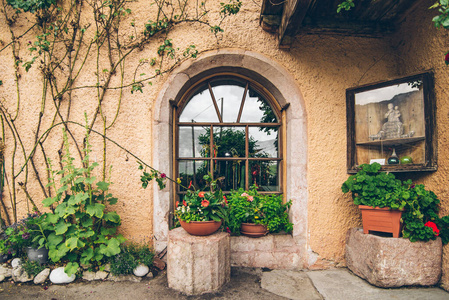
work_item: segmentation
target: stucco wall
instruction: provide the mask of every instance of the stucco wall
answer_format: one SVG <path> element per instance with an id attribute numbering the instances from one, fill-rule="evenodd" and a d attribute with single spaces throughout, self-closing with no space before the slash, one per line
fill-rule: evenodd
<path id="1" fill-rule="evenodd" d="M 399 32 L 392 40 L 392 45 L 398 58 L 399 74 L 404 75 L 415 72 L 425 70 L 433 70 L 435 78 L 435 96 L 437 109 L 436 116 L 438 147 L 438 172 L 423 174 L 418 174 L 414 176 L 416 181 L 425 184 L 427 188 L 435 192 L 440 200 L 440 216 L 449 215 L 449 192 L 447 188 L 449 171 L 449 162 L 446 158 L 449 156 L 448 137 L 449 120 L 448 117 L 449 112 L 448 99 L 449 72 L 447 67 L 444 62 L 444 57 L 448 49 L 449 31 L 442 28 L 438 30 L 433 26 L 432 18 L 436 15 L 436 11 L 428 10 L 428 3 L 424 1 L 412 13 L 407 16 Z M 449 287 L 449 250 L 448 246 L 443 246 L 443 274 L 441 282 L 446 289 Z"/>
<path id="2" fill-rule="evenodd" d="M 447 94 L 443 89 L 447 84 L 447 72 L 442 60 L 447 32 L 434 30 L 430 21 L 432 15 L 424 6 L 408 15 L 403 31 L 399 32 L 397 37 L 384 39 L 321 35 L 298 35 L 290 50 L 278 50 L 276 36 L 263 31 L 259 25 L 260 1 L 245 1 L 238 16 L 227 19 L 222 25 L 224 31 L 217 40 L 206 27 L 192 24 L 182 25 L 171 32 L 169 36 L 180 50 L 195 42 L 198 51 L 230 48 L 256 52 L 277 63 L 287 70 L 294 79 L 304 101 L 307 132 L 307 163 L 306 174 L 308 191 L 307 219 L 296 220 L 307 228 L 308 265 L 322 265 L 344 263 L 344 240 L 347 229 L 360 225 L 359 213 L 349 197 L 343 195 L 340 189 L 342 182 L 347 178 L 346 169 L 346 122 L 345 89 L 359 85 L 387 79 L 417 71 L 434 68 L 436 72 L 436 87 L 438 114 L 439 156 L 439 172 L 418 177 L 438 194 L 443 201 L 443 212 L 449 213 L 449 203 L 444 200 L 448 192 L 444 190 L 445 176 L 449 167 L 443 159 L 447 154 L 445 125 L 449 107 L 446 102 Z M 116 209 L 122 218 L 121 232 L 129 238 L 138 240 L 149 239 L 153 232 L 153 216 L 152 187 L 144 191 L 140 186 L 136 160 L 109 142 L 107 148 L 107 164 L 113 165 L 111 180 L 114 184 L 110 191 L 119 199 Z M 120 112 L 116 123 L 108 132 L 108 136 L 127 148 L 145 161 L 151 163 L 154 152 L 153 123 L 156 114 L 154 104 L 169 76 L 177 73 L 177 69 L 154 80 L 152 86 L 146 86 L 142 93 L 131 94 L 129 89 L 124 91 Z M 41 88 L 40 74 L 36 68 L 27 73 L 21 70 L 21 111 L 16 124 L 24 130 L 24 143 L 28 153 L 33 145 L 33 131 L 40 106 Z M 11 52 L 7 50 L 0 53 L 0 72 L 3 82 L 0 92 L 6 106 L 13 112 L 16 101 Z M 83 123 L 83 112 L 87 111 L 89 119 L 93 119 L 95 91 L 74 91 L 70 119 Z M 136 24 L 141 24 L 149 18 L 151 8 L 143 0 L 130 4 L 134 14 L 124 21 L 136 20 Z M 154 58 L 158 43 L 146 46 L 129 57 L 126 64 L 130 68 L 135 67 L 141 58 Z M 108 120 L 113 119 L 117 105 L 118 92 L 111 91 L 103 106 Z M 59 130 L 55 130 L 48 140 L 49 156 L 56 160 L 61 141 Z M 38 202 L 44 198 L 34 177 L 30 176 L 28 185 L 31 196 Z M 94 152 L 91 157 L 101 163 L 102 155 L 102 140 L 93 134 L 92 140 Z M 91 56 L 86 63 L 91 71 L 79 78 L 80 82 L 93 83 L 95 69 L 94 60 Z M 0 39 L 8 44 L 10 38 L 4 19 L 0 19 Z M 19 215 L 24 215 L 27 209 L 25 195 L 19 190 Z M 46 170 L 40 156 L 36 156 L 36 165 L 42 173 Z M 6 146 L 7 155 L 12 151 L 11 135 L 7 133 Z M 79 142 L 82 138 L 82 129 L 72 126 Z M 32 39 L 35 33 L 31 32 L 23 40 L 23 50 L 27 41 Z M 154 72 L 154 68 L 145 65 L 141 72 Z M 53 103 L 48 103 L 48 117 L 54 110 Z M 160 156 L 169 160 L 171 156 L 168 150 Z M 24 161 L 18 154 L 16 169 Z M 7 206 L 9 194 L 7 188 L 4 194 Z M 293 182 L 298 174 L 289 173 Z M 98 120 L 95 129 L 102 130 Z M 52 121 L 47 118 L 43 120 L 47 125 Z M 26 28 L 25 21 L 17 25 Z M 11 161 L 7 159 L 7 170 L 11 165 Z M 447 258 L 444 265 L 449 268 Z M 415 29 L 415 23 L 421 26 Z M 299 112 L 289 111 L 293 115 Z M 444 282 L 449 280 L 445 275 Z"/>

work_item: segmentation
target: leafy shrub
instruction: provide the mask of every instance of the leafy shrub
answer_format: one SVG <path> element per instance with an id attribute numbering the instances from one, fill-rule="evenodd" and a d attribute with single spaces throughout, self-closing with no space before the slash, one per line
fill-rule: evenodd
<path id="1" fill-rule="evenodd" d="M 63 157 L 63 168 L 59 171 L 52 171 L 51 166 L 51 161 L 49 161 L 51 176 L 48 186 L 52 186 L 56 192 L 55 196 L 43 200 L 44 207 L 49 207 L 53 211 L 45 214 L 45 227 L 50 233 L 46 239 L 46 244 L 49 251 L 49 258 L 54 262 L 69 261 L 64 271 L 69 275 L 74 274 L 79 266 L 78 262 L 87 265 L 91 263 L 98 264 L 106 257 L 114 256 L 120 252 L 120 244 L 125 241 L 122 236 L 115 233 L 121 222 L 120 216 L 114 211 L 106 212 L 106 204 L 112 205 L 117 202 L 117 198 L 112 197 L 108 190 L 110 183 L 100 181 L 96 182 L 96 177 L 91 174 L 98 164 L 89 162 L 90 145 L 88 131 L 86 127 L 85 146 L 85 156 L 82 162 L 84 167 L 79 168 L 74 165 L 70 152 L 67 135 L 64 130 L 64 145 L 65 153 Z M 56 176 L 60 176 L 60 188 L 56 184 Z"/>
<path id="2" fill-rule="evenodd" d="M 37 275 L 45 269 L 45 265 L 41 265 L 36 261 L 23 260 L 25 261 L 22 263 L 22 267 L 26 273 L 30 276 L 35 276 Z"/>
<path id="3" fill-rule="evenodd" d="M 440 218 L 438 214 L 440 201 L 436 195 L 431 191 L 426 190 L 424 185 L 421 184 L 415 185 L 411 180 L 403 181 L 396 179 L 394 174 L 380 172 L 381 166 L 377 162 L 370 165 L 366 164 L 361 165 L 357 174 L 350 176 L 343 184 L 341 188 L 344 193 L 351 192 L 353 199 L 355 205 L 365 205 L 373 207 L 386 207 L 403 210 L 401 222 L 403 223 L 402 236 L 413 242 L 418 241 L 422 241 L 435 240 L 437 236 L 441 237 L 443 244 L 449 243 L 449 216 Z"/>
<path id="4" fill-rule="evenodd" d="M 228 198 L 230 212 L 229 213 L 229 228 L 232 233 L 239 235 L 240 233 L 240 228 L 242 223 L 252 223 L 265 225 L 270 232 L 278 232 L 282 230 L 286 232 L 291 232 L 293 229 L 293 224 L 289 221 L 288 214 L 288 210 L 292 204 L 291 200 L 284 205 L 282 195 L 268 194 L 259 194 L 255 186 L 253 186 L 251 190 L 247 191 L 240 189 L 237 191 L 232 191 Z"/>
<path id="5" fill-rule="evenodd" d="M 155 253 L 145 245 L 140 245 L 131 243 L 127 245 L 122 245 L 120 253 L 110 258 L 111 270 L 112 275 L 119 275 L 132 274 L 134 269 L 140 264 L 148 266 L 152 266 Z"/>

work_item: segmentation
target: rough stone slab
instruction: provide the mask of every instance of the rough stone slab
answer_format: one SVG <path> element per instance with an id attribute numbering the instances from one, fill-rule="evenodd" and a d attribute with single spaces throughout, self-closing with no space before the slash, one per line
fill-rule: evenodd
<path id="1" fill-rule="evenodd" d="M 438 288 L 404 288 L 386 289 L 373 286 L 364 280 L 352 274 L 344 267 L 339 269 L 312 271 L 306 272 L 309 278 L 312 280 L 313 284 L 320 294 L 327 300 L 350 300 L 354 299 L 373 300 L 384 300 L 388 299 L 403 300 L 442 300 L 449 299 L 449 294 L 443 290 Z"/>
<path id="2" fill-rule="evenodd" d="M 269 272 L 263 272 L 261 276 L 261 287 L 274 294 L 285 297 L 289 299 L 301 300 L 305 299 L 310 300 L 320 300 L 324 298 L 318 292 L 305 272 L 281 270 L 274 270 Z"/>
<path id="3" fill-rule="evenodd" d="M 33 281 L 34 281 L 34 284 L 40 284 L 44 283 L 47 279 L 50 273 L 50 268 L 46 268 L 38 274 L 36 276 Z"/>
<path id="4" fill-rule="evenodd" d="M 436 285 L 439 281 L 441 276 L 442 260 L 442 243 L 440 237 L 433 241 L 425 242 L 411 242 L 407 239 L 401 238 L 391 238 L 381 237 L 370 234 L 365 234 L 359 229 L 354 228 L 348 231 L 347 236 L 345 252 L 345 256 L 348 268 L 357 275 L 365 279 L 373 285 L 381 287 L 395 287 L 419 285 L 420 286 L 429 286 Z"/>
<path id="5" fill-rule="evenodd" d="M 230 237 L 228 233 L 220 232 L 207 236 L 193 236 L 189 234 L 182 228 L 177 228 L 169 232 L 167 255 L 167 278 L 169 287 L 188 295 L 196 295 L 213 292 L 218 290 L 226 283 L 230 281 Z"/>
<path id="6" fill-rule="evenodd" d="M 97 271 L 95 274 L 95 280 L 103 280 L 107 278 L 109 274 L 108 272 L 104 271 Z"/>

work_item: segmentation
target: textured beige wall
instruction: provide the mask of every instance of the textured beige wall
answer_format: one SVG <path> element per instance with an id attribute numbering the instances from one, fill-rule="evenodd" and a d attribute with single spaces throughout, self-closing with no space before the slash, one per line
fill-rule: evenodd
<path id="1" fill-rule="evenodd" d="M 392 45 L 398 58 L 399 74 L 403 75 L 424 70 L 433 70 L 435 78 L 436 117 L 438 146 L 438 171 L 433 173 L 415 175 L 415 180 L 426 185 L 427 188 L 435 192 L 440 200 L 440 216 L 449 215 L 449 192 L 447 188 L 449 171 L 449 162 L 447 159 L 449 155 L 449 134 L 448 130 L 449 126 L 449 106 L 447 100 L 449 96 L 447 88 L 449 84 L 449 70 L 444 61 L 445 54 L 448 50 L 449 31 L 444 29 L 437 30 L 431 21 L 437 12 L 428 10 L 428 3 L 424 1 L 421 5 L 416 8 L 406 19 L 397 35 L 392 40 Z M 449 289 L 449 248 L 447 245 L 443 247 L 443 274 L 441 282 L 445 289 Z"/>
<path id="2" fill-rule="evenodd" d="M 445 101 L 448 93 L 443 89 L 447 84 L 447 70 L 442 61 L 447 32 L 434 30 L 430 21 L 432 16 L 423 5 L 408 16 L 404 27 L 396 37 L 383 39 L 319 35 L 298 35 L 289 51 L 277 49 L 276 36 L 263 31 L 259 25 L 260 1 L 245 1 L 241 11 L 238 16 L 227 19 L 222 25 L 225 31 L 217 40 L 204 26 L 190 24 L 181 26 L 171 32 L 169 36 L 180 50 L 195 42 L 198 50 L 203 51 L 219 48 L 234 48 L 259 52 L 286 68 L 295 79 L 304 99 L 307 118 L 308 147 L 307 170 L 308 198 L 308 220 L 302 220 L 308 224 L 308 249 L 315 253 L 315 259 L 344 264 L 344 241 L 346 232 L 349 228 L 360 225 L 359 213 L 349 197 L 343 195 L 339 187 L 347 177 L 346 170 L 346 122 L 345 89 L 355 86 L 433 68 L 436 73 L 436 88 L 438 112 L 439 156 L 439 171 L 419 178 L 435 190 L 442 200 L 444 212 L 449 213 L 449 204 L 445 200 L 447 193 L 444 189 L 445 178 L 449 165 L 443 160 L 447 155 L 446 125 L 449 106 Z M 111 193 L 120 199 L 116 207 L 123 220 L 121 231 L 129 238 L 141 240 L 152 235 L 153 212 L 151 188 L 143 191 L 139 183 L 139 174 L 135 160 L 123 151 L 108 142 L 108 164 L 113 164 Z M 151 162 L 153 103 L 168 76 L 164 75 L 145 88 L 143 94 L 125 91 L 117 123 L 108 132 L 108 136 L 126 147 L 145 161 Z M 40 104 L 41 81 L 37 71 L 33 68 L 30 73 L 21 72 L 21 110 L 17 123 L 25 131 L 24 140 L 28 153 L 32 147 L 33 133 L 30 124 L 35 124 Z M 13 66 L 10 51 L 2 51 L 0 55 L 0 72 L 4 84 L 0 89 L 1 96 L 12 111 L 15 105 Z M 71 119 L 82 123 L 84 110 L 92 118 L 94 107 L 92 92 L 75 92 Z M 127 21 L 134 19 L 141 24 L 149 18 L 150 8 L 145 1 L 138 1 L 131 4 L 134 13 Z M 127 62 L 129 68 L 136 66 L 141 58 L 154 58 L 157 44 L 150 44 L 131 56 Z M 104 105 L 108 120 L 112 120 L 117 104 L 117 93 L 111 93 Z M 48 141 L 53 151 L 47 154 L 56 160 L 56 152 L 60 144 L 60 131 L 56 130 Z M 30 175 L 29 182 L 30 193 L 37 202 L 43 196 L 34 178 Z M 94 152 L 91 156 L 100 162 L 102 155 L 102 140 L 93 136 Z M 92 72 L 88 72 L 78 81 L 90 83 L 94 81 L 93 57 L 87 61 Z M 0 16 L 0 39 L 6 43 L 10 40 L 4 21 Z M 20 211 L 22 215 L 26 212 L 26 202 L 23 193 L 19 191 Z M 9 135 L 6 142 L 8 154 L 11 150 L 11 140 Z M 43 162 L 37 158 L 38 169 L 44 172 Z M 76 129 L 78 140 L 82 139 L 82 130 Z M 153 72 L 152 68 L 145 66 L 141 72 Z M 49 101 L 48 106 L 49 111 L 55 110 Z M 17 168 L 23 160 L 18 158 L 16 162 Z M 7 189 L 4 194 L 8 198 L 9 193 Z M 445 267 L 449 266 L 446 258 Z M 47 125 L 51 120 L 45 119 Z M 101 128 L 99 123 L 95 128 Z"/>

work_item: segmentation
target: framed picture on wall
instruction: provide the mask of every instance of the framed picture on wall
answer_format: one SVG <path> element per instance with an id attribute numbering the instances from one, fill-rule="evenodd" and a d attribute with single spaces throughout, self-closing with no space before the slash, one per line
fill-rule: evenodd
<path id="1" fill-rule="evenodd" d="M 428 171 L 437 171 L 435 107 L 433 77 L 432 72 L 426 72 L 392 80 L 351 88 L 346 91 L 347 111 L 347 165 L 348 173 L 356 173 L 359 165 L 372 162 L 386 160 L 381 170 L 393 172 Z"/>

